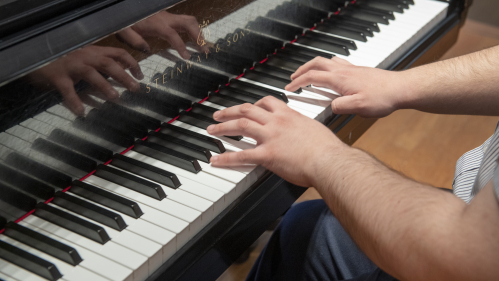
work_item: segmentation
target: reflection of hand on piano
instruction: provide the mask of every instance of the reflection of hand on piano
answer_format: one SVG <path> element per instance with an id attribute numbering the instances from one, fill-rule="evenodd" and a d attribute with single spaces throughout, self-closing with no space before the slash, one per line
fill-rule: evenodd
<path id="1" fill-rule="evenodd" d="M 190 58 L 190 53 L 187 51 L 186 46 L 179 34 L 181 32 L 187 32 L 191 38 L 196 39 L 200 34 L 200 28 L 195 17 L 186 15 L 176 15 L 163 11 L 134 25 L 118 33 L 118 36 L 134 48 L 142 51 L 149 52 L 151 51 L 150 47 L 144 38 L 147 37 L 158 37 L 170 43 L 171 46 L 185 59 Z"/>
<path id="2" fill-rule="evenodd" d="M 262 165 L 286 180 L 296 185 L 308 187 L 313 185 L 317 172 L 321 170 L 320 166 L 325 165 L 321 159 L 332 159 L 324 156 L 346 146 L 326 127 L 319 122 L 303 115 L 290 108 L 283 102 L 273 97 L 268 96 L 260 100 L 253 105 L 245 104 L 232 107 L 223 110 L 214 115 L 214 120 L 225 123 L 208 126 L 208 133 L 218 136 L 227 135 L 243 135 L 254 139 L 258 142 L 256 148 L 248 149 L 238 152 L 227 152 L 210 158 L 212 165 L 220 167 L 229 166 L 237 166 L 245 164 L 257 164 Z"/>
<path id="3" fill-rule="evenodd" d="M 84 115 L 84 109 L 82 103 L 75 90 L 74 85 L 80 81 L 84 80 L 96 88 L 108 99 L 114 99 L 118 97 L 118 93 L 105 78 L 99 72 L 108 75 L 123 85 L 130 90 L 139 90 L 139 84 L 125 72 L 125 69 L 129 69 L 133 76 L 138 79 L 142 79 L 143 75 L 138 64 L 132 56 L 122 49 L 109 47 L 89 46 L 76 51 L 30 74 L 30 77 L 36 84 L 45 86 L 48 85 L 59 90 L 65 101 L 65 103 L 73 113 L 80 115 Z"/>
<path id="4" fill-rule="evenodd" d="M 339 114 L 357 114 L 364 117 L 383 117 L 388 115 L 397 109 L 398 101 L 406 88 L 404 81 L 400 76 L 400 72 L 392 72 L 375 68 L 356 66 L 338 57 L 334 57 L 330 60 L 322 57 L 317 57 L 299 68 L 291 77 L 292 81 L 285 89 L 289 91 L 294 91 L 300 88 L 312 84 L 316 86 L 328 88 L 342 95 L 342 97 L 337 98 L 332 101 L 332 108 L 334 113 Z"/>

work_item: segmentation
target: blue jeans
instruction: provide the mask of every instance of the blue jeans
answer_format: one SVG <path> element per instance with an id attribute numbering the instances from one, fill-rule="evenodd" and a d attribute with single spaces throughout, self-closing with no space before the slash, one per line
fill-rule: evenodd
<path id="1" fill-rule="evenodd" d="M 298 204 L 290 209 L 283 218 L 271 237 L 268 243 L 256 261 L 247 278 L 248 281 L 257 280 L 323 280 L 388 281 L 397 280 L 380 269 L 359 249 L 334 216 L 323 200 L 313 200 Z"/>

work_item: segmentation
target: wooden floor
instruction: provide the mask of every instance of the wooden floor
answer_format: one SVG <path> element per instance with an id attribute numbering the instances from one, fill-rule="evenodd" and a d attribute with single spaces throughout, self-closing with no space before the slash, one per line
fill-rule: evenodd
<path id="1" fill-rule="evenodd" d="M 389 166 L 418 181 L 424 182 L 437 187 L 451 188 L 455 164 L 458 158 L 464 153 L 482 144 L 493 133 L 499 118 L 495 117 L 472 116 L 438 115 L 424 113 L 413 110 L 401 110 L 389 116 L 379 120 L 353 145 L 370 153 Z M 446 59 L 473 52 L 499 44 L 499 28 L 494 27 L 468 20 L 461 30 L 458 41 L 445 55 L 442 59 Z M 231 266 L 217 281 L 243 281 L 271 234 L 270 232 L 266 232 L 259 238 L 257 248 L 250 254 L 250 258 L 244 263 Z M 309 188 L 299 201 L 317 199 L 321 197 L 313 188 Z"/>

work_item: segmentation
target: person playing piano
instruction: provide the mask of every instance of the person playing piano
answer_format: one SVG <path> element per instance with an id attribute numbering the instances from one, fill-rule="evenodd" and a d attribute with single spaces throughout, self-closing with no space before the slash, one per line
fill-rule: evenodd
<path id="1" fill-rule="evenodd" d="M 367 153 L 344 144 L 325 126 L 294 111 L 275 98 L 267 97 L 252 105 L 246 104 L 225 109 L 214 114 L 215 119 L 223 123 L 209 126 L 208 132 L 214 135 L 244 135 L 255 139 L 259 143 L 255 149 L 223 154 L 210 158 L 214 166 L 231 166 L 249 163 L 263 165 L 288 181 L 301 186 L 314 186 L 324 199 L 299 203 L 287 212 L 248 276 L 248 280 L 495 280 L 499 275 L 499 169 L 496 162 L 499 156 L 499 130 L 480 147 L 464 155 L 458 162 L 453 194 L 412 180 L 390 169 Z M 410 108 L 438 114 L 466 114 L 499 116 L 499 80 L 496 76 L 499 71 L 499 46 L 468 55 L 398 72 L 356 66 L 336 57 L 330 60 L 317 58 L 300 67 L 291 77 L 293 81 L 285 89 L 292 91 L 311 84 L 332 89 L 342 95 L 331 102 L 335 114 L 358 114 L 365 117 L 384 117 L 397 110 Z"/>

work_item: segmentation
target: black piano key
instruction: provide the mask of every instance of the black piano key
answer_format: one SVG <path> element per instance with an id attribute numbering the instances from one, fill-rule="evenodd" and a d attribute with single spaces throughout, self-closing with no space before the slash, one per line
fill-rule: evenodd
<path id="1" fill-rule="evenodd" d="M 155 130 L 161 125 L 161 121 L 141 113 L 130 109 L 112 102 L 105 102 L 100 109 L 114 115 L 124 119 L 131 119 L 136 122 L 140 124 L 150 130 Z"/>
<path id="2" fill-rule="evenodd" d="M 34 140 L 32 147 L 33 149 L 41 152 L 47 155 L 57 159 L 69 165 L 86 172 L 90 172 L 94 170 L 97 165 L 96 161 L 84 156 L 74 152 L 66 148 L 41 138 Z"/>
<path id="3" fill-rule="evenodd" d="M 181 184 L 177 176 L 174 174 L 165 170 L 151 165 L 134 159 L 120 154 L 115 154 L 113 158 L 112 165 L 122 169 L 149 179 L 155 181 L 164 185 L 175 189 L 179 187 Z"/>
<path id="4" fill-rule="evenodd" d="M 323 23 L 318 25 L 315 30 L 317 30 L 323 32 L 337 35 L 356 40 L 363 42 L 367 42 L 367 38 L 365 34 L 362 32 L 357 31 L 343 26 L 339 24 L 335 24 L 330 22 L 325 22 Z"/>
<path id="5" fill-rule="evenodd" d="M 336 17 L 333 17 L 323 22 L 325 26 L 337 27 L 336 26 L 345 30 L 347 30 L 361 34 L 366 37 L 373 37 L 374 35 L 372 28 L 365 26 L 360 25 L 351 23 L 347 23 L 340 20 Z M 318 30 L 321 30 L 318 25 Z M 351 38 L 354 39 L 356 38 Z"/>
<path id="6" fill-rule="evenodd" d="M 59 188 L 63 189 L 67 187 L 71 184 L 72 178 L 69 176 L 42 164 L 16 153 L 12 153 L 7 156 L 6 163 L 13 167 L 14 167 L 48 183 L 49 183 Z"/>
<path id="7" fill-rule="evenodd" d="M 154 143 L 173 150 L 195 158 L 199 160 L 204 162 L 209 163 L 211 156 L 211 152 L 207 149 L 188 142 L 187 141 L 178 139 L 169 135 L 164 134 L 157 132 L 153 132 L 146 141 L 147 142 Z"/>
<path id="8" fill-rule="evenodd" d="M 339 7 L 338 3 L 333 2 L 335 1 L 330 1 L 310 0 L 292 0 L 292 2 L 300 3 L 300 4 L 312 7 L 316 9 L 319 9 L 324 11 L 335 12 L 337 11 Z M 341 5 L 344 5 L 344 1 L 342 1 Z"/>
<path id="9" fill-rule="evenodd" d="M 389 20 L 388 16 L 377 13 L 363 9 L 357 8 L 359 7 L 354 8 L 349 6 L 342 9 L 339 15 L 346 15 L 361 20 L 374 22 L 387 25 L 389 24 Z"/>
<path id="10" fill-rule="evenodd" d="M 292 54 L 298 56 L 300 56 L 312 59 L 318 56 L 319 56 L 330 59 L 335 55 L 321 51 L 317 50 L 315 50 L 302 46 L 300 46 L 292 44 L 287 44 L 280 50 L 278 50 L 278 53 L 287 54 Z"/>
<path id="11" fill-rule="evenodd" d="M 24 214 L 33 210 L 37 202 L 34 198 L 12 188 L 0 182 L 0 200 L 6 202 L 6 204 L 0 204 L 0 208 L 9 208 L 5 205 L 10 205 L 15 208 L 19 210 L 20 214 L 16 214 L 17 218 L 23 216 Z"/>
<path id="12" fill-rule="evenodd" d="M 132 136 L 136 138 L 143 138 L 148 134 L 148 129 L 139 125 L 120 118 L 119 116 L 110 116 L 104 111 L 96 109 L 92 109 L 86 116 L 87 120 L 91 120 L 96 122 L 100 122 L 106 125 L 124 133 Z"/>
<path id="13" fill-rule="evenodd" d="M 12 215 L 11 212 L 5 211 L 0 208 L 0 217 L 5 218 L 7 222 L 8 221 L 14 221 L 18 219 L 19 219 L 19 215 L 18 217 L 17 214 Z M 21 213 L 25 214 L 25 212 L 21 210 L 20 214 Z M 3 201 L 0 200 L 0 204 L 3 204 Z"/>
<path id="14" fill-rule="evenodd" d="M 122 92 L 121 98 L 126 104 L 132 108 L 138 106 L 160 114 L 167 117 L 174 117 L 178 115 L 179 109 L 177 106 L 169 104 L 160 100 L 151 97 L 146 95 L 142 95 L 142 93 L 135 93 L 128 91 Z"/>
<path id="15" fill-rule="evenodd" d="M 223 49 L 209 48 L 210 52 L 207 60 L 204 60 L 207 66 L 210 66 L 216 69 L 222 70 L 228 73 L 238 75 L 242 73 L 245 68 L 249 68 L 253 66 L 254 61 L 245 57 L 240 55 L 240 54 L 228 52 Z"/>
<path id="16" fill-rule="evenodd" d="M 94 175 L 123 186 L 153 198 L 160 200 L 166 198 L 166 194 L 160 185 L 154 183 L 143 179 L 126 172 L 107 166 L 103 165 L 99 165 Z"/>
<path id="17" fill-rule="evenodd" d="M 282 55 L 277 56 L 277 53 L 276 55 L 269 57 L 267 61 L 264 62 L 265 65 L 267 65 L 289 71 L 294 72 L 302 65 L 304 64 L 303 62 L 295 60 L 296 59 L 290 58 L 282 59 Z"/>
<path id="18" fill-rule="evenodd" d="M 323 34 L 311 31 L 305 33 L 304 37 L 313 40 L 319 40 L 342 46 L 344 46 L 351 50 L 355 50 L 358 48 L 357 47 L 354 41 L 352 40 L 345 39 L 330 35 Z"/>
<path id="19" fill-rule="evenodd" d="M 134 141 L 134 137 L 130 135 L 122 134 L 124 133 L 113 128 L 96 121 L 88 120 L 85 118 L 77 118 L 72 124 L 77 128 L 81 129 L 95 135 L 100 137 L 120 146 L 125 147 L 130 147 Z"/>
<path id="20" fill-rule="evenodd" d="M 229 88 L 225 87 L 225 88 L 220 89 L 217 94 L 224 96 L 226 96 L 233 97 L 246 102 L 250 103 L 254 103 L 258 101 L 261 97 L 258 96 L 247 92 L 239 91 L 235 91 Z M 196 113 L 201 113 L 194 110 L 190 110 Z M 200 111 L 199 108 L 198 111 Z M 213 116 L 213 114 L 210 115 Z"/>
<path id="21" fill-rule="evenodd" d="M 258 64 L 252 69 L 255 71 L 261 72 L 290 82 L 292 81 L 290 77 L 294 72 L 292 71 L 287 70 L 275 67 L 265 64 Z"/>
<path id="22" fill-rule="evenodd" d="M 234 79 L 233 78 L 228 86 L 231 90 L 238 90 L 251 93 L 257 95 L 261 96 L 262 98 L 269 95 L 288 103 L 288 99 L 285 93 L 284 93 L 251 83 Z"/>
<path id="23" fill-rule="evenodd" d="M 401 13 L 403 13 L 406 5 L 401 4 L 394 2 L 378 0 L 376 1 L 363 0 L 359 0 L 361 1 L 356 1 L 356 5 L 360 6 L 361 7 L 369 7 L 378 9 L 383 10 Z M 408 4 L 407 6 L 406 10 L 408 8 Z"/>
<path id="24" fill-rule="evenodd" d="M 406 5 L 414 5 L 414 0 L 389 0 L 392 2 L 398 3 Z"/>
<path id="25" fill-rule="evenodd" d="M 245 102 L 234 98 L 231 98 L 226 96 L 222 96 L 215 93 L 212 93 L 207 100 L 207 101 L 220 105 L 227 107 L 230 107 L 242 104 Z"/>
<path id="26" fill-rule="evenodd" d="M 186 123 L 206 130 L 208 126 L 212 125 L 213 124 L 219 124 L 220 122 L 215 121 L 213 118 L 192 112 L 182 112 L 179 117 L 178 120 Z M 244 137 L 242 136 L 224 136 L 238 141 Z M 224 99 L 236 99 L 231 97 L 227 96 L 223 96 Z M 240 104 L 245 103 L 243 100 Z"/>
<path id="27" fill-rule="evenodd" d="M 328 11 L 323 11 L 313 8 L 309 6 L 301 5 L 297 3 L 288 2 L 278 6 L 273 10 L 269 11 L 266 16 L 294 24 L 300 26 L 307 28 L 313 27 L 315 23 L 319 22 L 323 19 L 328 17 L 329 13 Z"/>
<path id="28" fill-rule="evenodd" d="M 35 197 L 47 200 L 53 197 L 55 192 L 54 188 L 42 182 L 28 176 L 16 170 L 2 164 L 0 164 L 0 178 L 4 181 L 21 190 Z"/>
<path id="29" fill-rule="evenodd" d="M 387 19 L 391 20 L 395 20 L 395 17 L 393 12 L 388 10 L 373 8 L 373 7 L 357 5 L 351 5 L 349 7 L 355 10 L 355 9 L 367 12 L 372 14 L 376 14 L 381 16 L 385 16 Z"/>
<path id="30" fill-rule="evenodd" d="M 34 215 L 46 220 L 59 226 L 79 234 L 101 244 L 104 244 L 110 240 L 110 238 L 104 228 L 90 222 L 51 206 L 42 203 L 36 204 L 36 209 Z"/>
<path id="31" fill-rule="evenodd" d="M 222 153 L 226 151 L 226 150 L 221 141 L 217 139 L 204 135 L 186 129 L 166 123 L 161 126 L 161 128 L 159 132 L 170 135 L 175 137 L 189 142 L 208 149 L 217 153 Z"/>
<path id="32" fill-rule="evenodd" d="M 213 113 L 214 113 L 220 110 L 219 109 L 208 106 L 201 103 L 193 103 L 191 109 L 192 112 L 198 113 L 209 114 L 210 117 L 213 117 Z M 196 112 L 197 111 L 199 112 Z"/>
<path id="33" fill-rule="evenodd" d="M 50 280 L 57 280 L 63 276 L 61 274 L 55 265 L 49 262 L 34 255 L 12 245 L 0 240 L 0 258 L 12 263 L 20 267 L 44 278 Z"/>
<path id="34" fill-rule="evenodd" d="M 332 16 L 331 18 L 326 21 L 332 20 L 330 21 L 339 21 L 350 25 L 354 25 L 362 27 L 371 29 L 374 32 L 380 32 L 380 30 L 377 22 L 375 21 L 364 20 L 352 17 L 348 15 L 343 15 L 339 14 L 339 15 Z"/>
<path id="35" fill-rule="evenodd" d="M 5 217 L 1 216 L 0 217 L 0 230 L 4 229 L 7 223 L 7 219 Z"/>
<path id="36" fill-rule="evenodd" d="M 274 75 L 259 71 L 255 68 L 255 70 L 252 70 L 245 73 L 244 77 L 253 81 L 254 81 L 269 85 L 277 88 L 284 89 L 286 85 L 287 85 L 291 82 L 290 78 L 288 79 L 283 78 L 275 76 Z"/>
<path id="37" fill-rule="evenodd" d="M 121 231 L 126 228 L 126 224 L 121 216 L 121 215 L 81 199 L 59 191 L 56 193 L 52 203 L 78 214 L 117 230 Z"/>
<path id="38" fill-rule="evenodd" d="M 201 169 L 200 165 L 196 159 L 163 147 L 152 143 L 147 143 L 142 141 L 138 141 L 133 148 L 133 150 L 140 153 L 172 165 L 186 170 L 194 173 L 198 173 Z"/>
<path id="39" fill-rule="evenodd" d="M 109 160 L 112 156 L 113 152 L 110 150 L 81 138 L 69 133 L 65 132 L 60 129 L 56 129 L 51 132 L 48 139 L 54 142 L 70 148 L 81 153 L 101 161 L 105 162 Z"/>
<path id="40" fill-rule="evenodd" d="M 76 249 L 44 235 L 15 223 L 9 222 L 6 227 L 5 231 L 3 234 L 9 237 L 47 254 L 74 266 L 78 265 L 82 260 L 82 259 Z"/>
<path id="41" fill-rule="evenodd" d="M 343 45 L 332 43 L 318 39 L 311 38 L 310 36 L 300 36 L 296 41 L 296 43 L 302 44 L 304 45 L 313 47 L 332 52 L 336 54 L 339 54 L 347 56 L 351 54 L 350 53 L 347 47 Z"/>
<path id="42" fill-rule="evenodd" d="M 137 218 L 141 217 L 143 213 L 139 205 L 135 202 L 128 199 L 94 186 L 80 181 L 73 181 L 71 186 L 70 191 L 82 197 L 117 211 L 132 217 Z M 113 157 L 113 165 L 115 160 Z"/>

